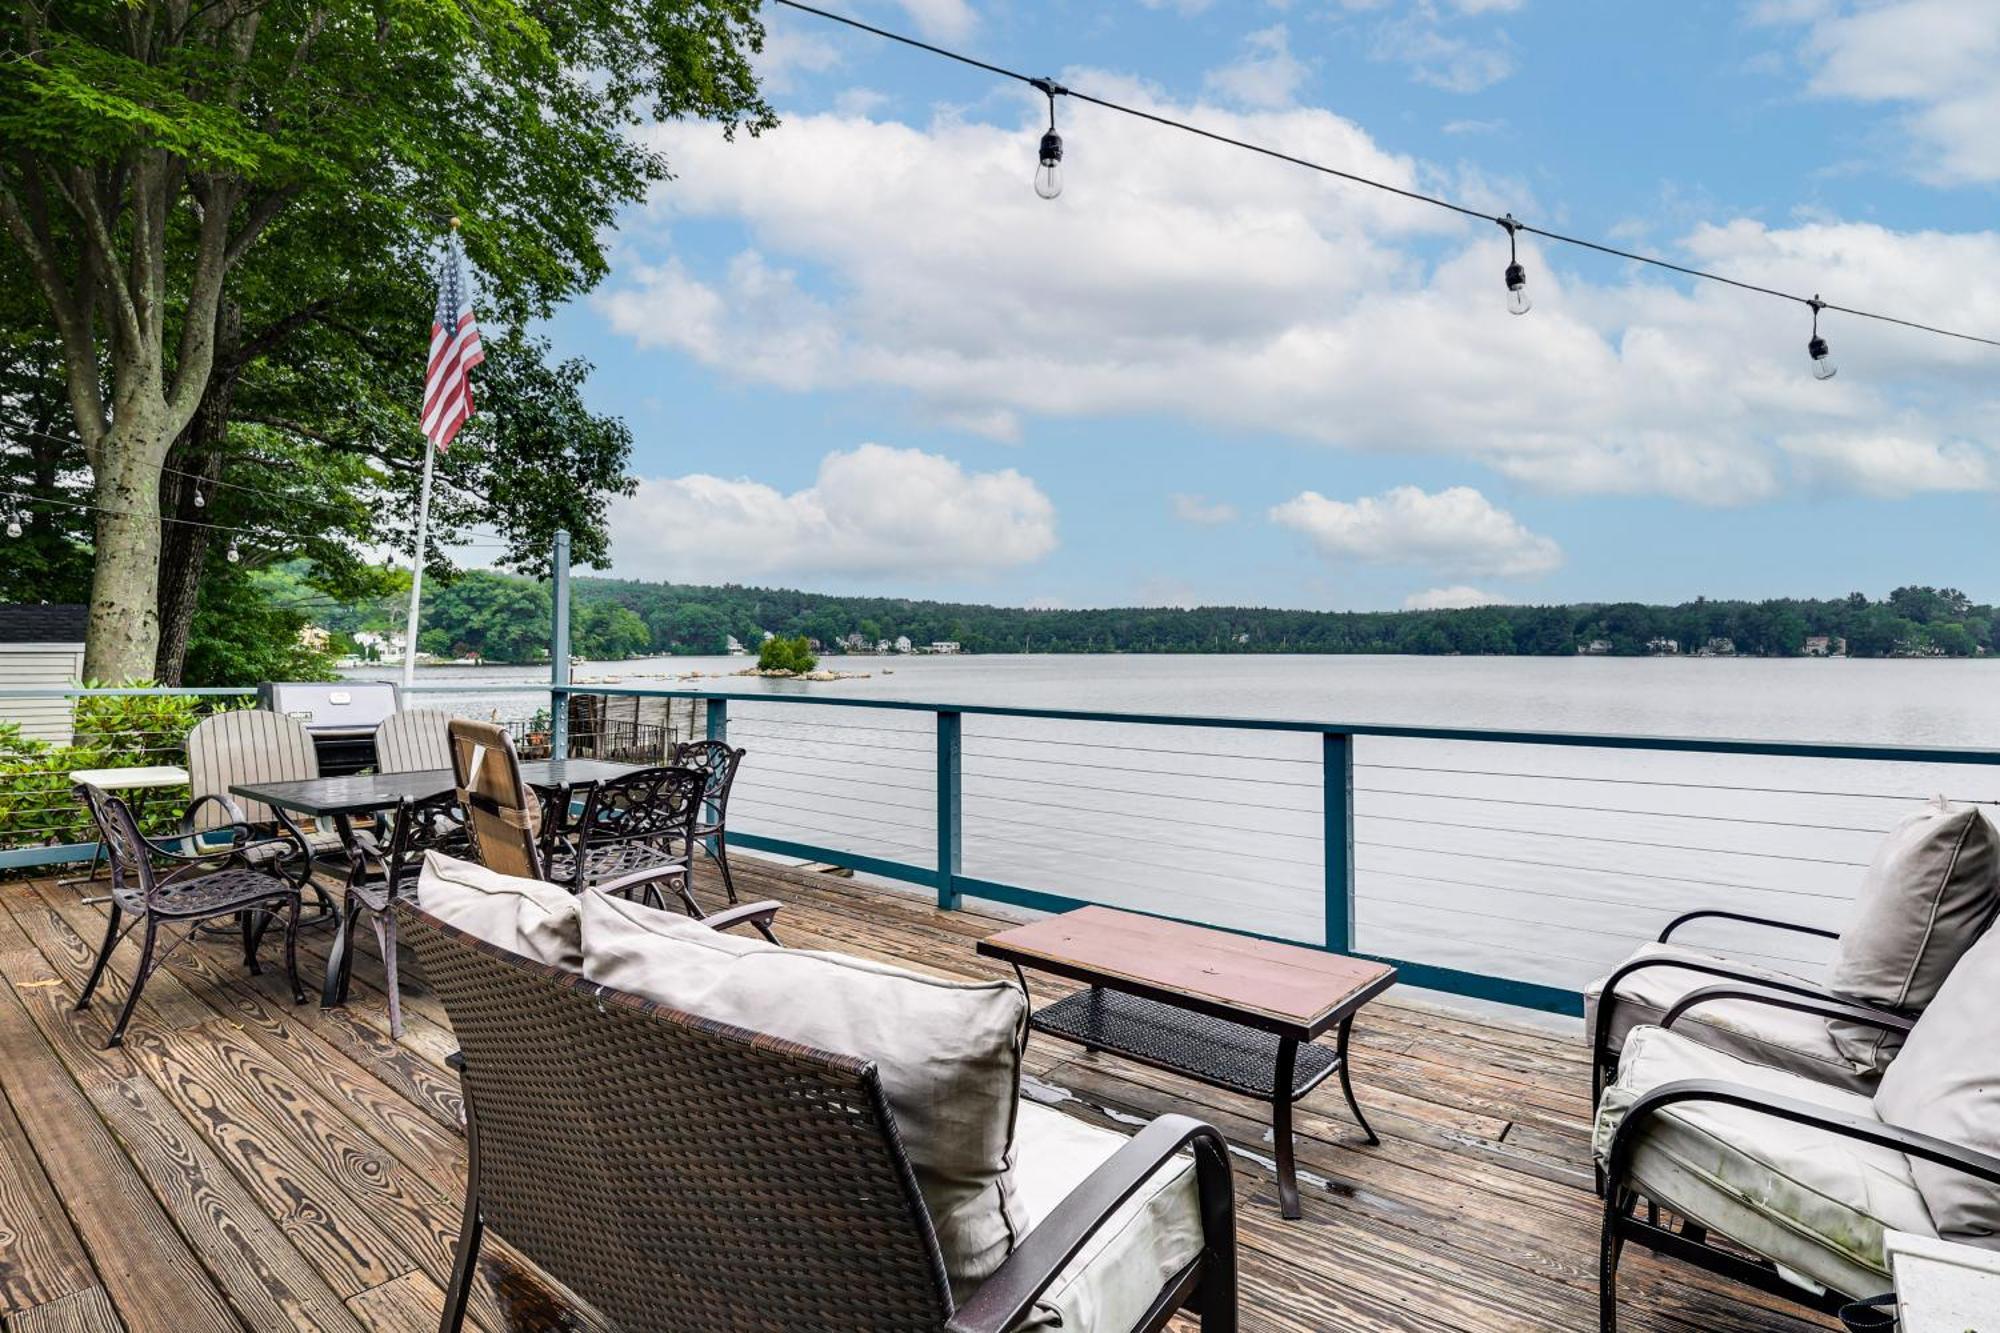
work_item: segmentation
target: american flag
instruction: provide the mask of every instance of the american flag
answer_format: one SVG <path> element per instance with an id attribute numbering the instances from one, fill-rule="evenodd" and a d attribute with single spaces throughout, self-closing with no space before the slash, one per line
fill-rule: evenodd
<path id="1" fill-rule="evenodd" d="M 438 297 L 435 310 L 422 413 L 422 426 L 428 441 L 442 453 L 474 411 L 468 372 L 485 360 L 469 294 L 463 279 L 461 256 L 455 234 L 448 242 L 438 270 Z"/>

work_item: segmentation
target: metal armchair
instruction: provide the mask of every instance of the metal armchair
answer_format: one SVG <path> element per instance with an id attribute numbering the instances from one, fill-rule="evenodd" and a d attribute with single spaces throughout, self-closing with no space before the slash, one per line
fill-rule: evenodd
<path id="1" fill-rule="evenodd" d="M 112 882 L 105 935 L 76 1007 L 87 1010 L 117 944 L 135 928 L 143 931 L 139 958 L 123 1005 L 106 1046 L 119 1047 L 147 980 L 202 924 L 236 916 L 241 930 L 245 963 L 253 975 L 261 971 L 257 955 L 266 924 L 275 919 L 284 922 L 285 966 L 297 1003 L 306 997 L 297 971 L 296 944 L 300 904 L 299 882 L 267 870 L 303 863 L 310 867 L 311 853 L 304 840 L 287 824 L 276 837 L 260 837 L 248 824 L 211 825 L 232 835 L 231 840 L 215 849 L 188 851 L 146 839 L 126 802 L 85 784 L 78 789 L 98 828 L 110 868 Z M 156 949 L 161 929 L 185 925 L 185 931 L 162 951 Z M 173 867 L 164 873 L 155 868 L 156 860 Z"/>
<path id="2" fill-rule="evenodd" d="M 738 902 L 728 861 L 727 838 L 727 809 L 733 782 L 748 751 L 731 747 L 719 739 L 682 742 L 675 749 L 672 761 L 675 766 L 695 769 L 704 777 L 704 811 L 692 834 L 702 849 L 717 865 L 729 902 Z"/>
<path id="3" fill-rule="evenodd" d="M 454 790 L 419 800 L 404 800 L 395 810 L 386 853 L 372 840 L 357 847 L 357 873 L 348 885 L 335 949 L 329 957 L 322 997 L 324 1007 L 346 1003 L 350 991 L 356 926 L 365 915 L 372 925 L 383 962 L 392 1040 L 402 1035 L 396 919 L 390 908 L 393 902 L 413 891 L 426 853 L 435 850 L 458 856 L 466 850 L 464 819 Z"/>
<path id="4" fill-rule="evenodd" d="M 1753 1236 L 1725 1232 L 1736 1248 L 1724 1249 L 1709 1242 L 1710 1227 L 1693 1219 L 1713 1205 L 1712 1201 L 1673 1196 L 1673 1186 L 1643 1182 L 1635 1177 L 1635 1161 L 1650 1135 L 1680 1107 L 1725 1107 L 1779 1123 L 1804 1126 L 1828 1136 L 1821 1153 L 1839 1153 L 1841 1144 L 1862 1145 L 1948 1166 L 2000 1188 L 2000 1158 L 1888 1123 L 1867 1113 L 1867 1101 L 1818 1086 L 1803 1077 L 1764 1073 L 1758 1087 L 1716 1077 L 1674 1079 L 1646 1089 L 1623 1112 L 1606 1146 L 1600 1143 L 1603 1207 L 1600 1250 L 1600 1326 L 1603 1333 L 1615 1333 L 1617 1322 L 1617 1270 L 1624 1243 L 1632 1242 L 1823 1313 L 1834 1314 L 1850 1302 L 1869 1298 L 1887 1286 L 1887 1268 L 1875 1277 L 1853 1254 L 1815 1256 L 1811 1228 L 1789 1221 L 1779 1231 L 1791 1253 L 1763 1254 Z M 1758 984 L 1705 986 L 1687 995 L 1670 1010 L 1663 1026 L 1671 1039 L 1673 1023 L 1704 1005 L 1727 1001 L 1781 1008 L 1907 1034 L 1915 1025 L 1909 1018 L 1842 1001 L 1767 991 Z M 1747 1208 L 1777 1215 L 1787 1191 L 1776 1187 L 1758 1192 Z M 1856 1216 L 1874 1221 L 1865 1210 L 1881 1206 L 1873 1196 L 1847 1201 Z M 1785 1276 L 1787 1271 L 1811 1275 L 1820 1289 L 1816 1292 Z M 1681 1214 L 1679 1228 L 1660 1222 L 1659 1208 Z M 1644 1217 L 1635 1208 L 1641 1196 L 1649 1203 Z M 1776 1090 L 1788 1078 L 1790 1092 Z"/>

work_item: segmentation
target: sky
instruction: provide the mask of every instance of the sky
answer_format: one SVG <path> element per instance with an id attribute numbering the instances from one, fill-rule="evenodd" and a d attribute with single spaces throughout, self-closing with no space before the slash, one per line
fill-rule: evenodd
<path id="1" fill-rule="evenodd" d="M 755 139 L 687 123 L 643 130 L 675 172 L 618 222 L 609 277 L 545 327 L 559 351 L 595 362 L 588 400 L 632 426 L 638 494 L 613 506 L 613 573 L 1042 606 L 1243 604 L 1353 610 L 1527 602 L 1841 595 L 1923 581 L 2000 599 L 1993 492 L 2000 483 L 2000 350 L 1825 314 L 1837 378 L 1813 378 L 1804 307 L 1521 237 L 1533 310 L 1507 313 L 1504 230 L 1061 98 L 1065 190 L 1045 201 L 1031 187 L 1048 102 L 1034 89 L 773 6 L 759 74 L 783 124 Z M 2000 337 L 2000 4 L 1992 0 L 1686 0 L 1667 6 L 1552 0 L 823 0 L 826 7 L 1113 99 L 1494 213 L 1858 307 Z"/>

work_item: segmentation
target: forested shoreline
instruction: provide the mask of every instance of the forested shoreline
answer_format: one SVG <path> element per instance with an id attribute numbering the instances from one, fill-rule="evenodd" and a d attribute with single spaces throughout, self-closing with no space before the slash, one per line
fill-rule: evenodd
<path id="1" fill-rule="evenodd" d="M 1670 606 L 1631 603 L 1495 606 L 1447 610 L 1356 612 L 1241 607 L 1033 609 L 893 598 L 846 596 L 740 585 L 689 585 L 582 577 L 574 581 L 573 650 L 581 658 L 614 659 L 656 654 L 713 655 L 726 652 L 731 638 L 754 650 L 765 634 L 806 636 L 826 652 L 865 650 L 906 637 L 915 647 L 950 640 L 969 653 L 1257 653 L 1571 656 L 1583 651 L 1626 656 L 1669 653 L 1779 657 L 1842 652 L 1854 657 L 1983 655 L 2000 642 L 1996 610 L 1955 589 L 1908 585 L 1877 599 L 1858 592 L 1836 599 L 1697 600 Z M 550 615 L 549 586 L 523 577 L 479 571 L 462 575 L 426 598 L 421 646 L 429 654 L 528 663 L 546 655 Z M 401 611 L 392 598 L 331 608 L 316 618 L 336 634 L 399 627 Z"/>

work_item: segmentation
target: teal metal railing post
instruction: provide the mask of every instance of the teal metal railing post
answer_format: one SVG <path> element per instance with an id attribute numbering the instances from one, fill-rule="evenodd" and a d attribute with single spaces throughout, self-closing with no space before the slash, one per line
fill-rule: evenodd
<path id="1" fill-rule="evenodd" d="M 566 530 L 557 530 L 554 536 L 552 559 L 551 720 L 551 756 L 556 759 L 567 759 L 569 746 L 570 614 L 570 533 Z"/>
<path id="2" fill-rule="evenodd" d="M 956 910 L 960 904 L 958 881 L 962 873 L 962 716 L 959 712 L 939 710 L 936 715 L 937 760 L 936 771 L 937 822 L 936 837 L 937 867 L 937 901 L 941 910 Z"/>
<path id="3" fill-rule="evenodd" d="M 728 740 L 728 726 L 727 701 L 719 698 L 708 698 L 705 703 L 706 735 L 708 739 L 723 741 Z"/>
<path id="4" fill-rule="evenodd" d="M 1346 734 L 1322 733 L 1324 892 L 1324 948 L 1339 953 L 1352 953 L 1354 943 L 1353 739 Z"/>

